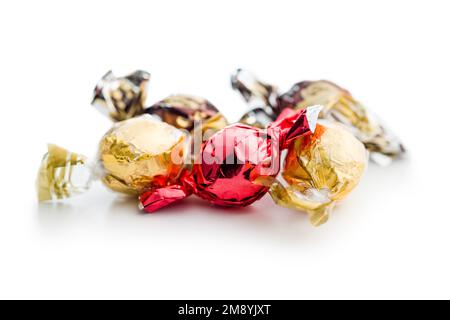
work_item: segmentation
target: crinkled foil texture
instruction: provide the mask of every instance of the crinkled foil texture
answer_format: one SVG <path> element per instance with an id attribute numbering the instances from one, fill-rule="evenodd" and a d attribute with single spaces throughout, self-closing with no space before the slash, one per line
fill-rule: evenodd
<path id="1" fill-rule="evenodd" d="M 48 144 L 48 151 L 43 158 L 38 173 L 36 184 L 39 201 L 46 201 L 66 198 L 83 192 L 89 188 L 91 179 L 86 157 L 80 154 L 74 153 L 53 144 Z"/>
<path id="2" fill-rule="evenodd" d="M 319 104 L 325 107 L 322 111 L 321 118 L 327 119 L 331 121 L 336 121 L 346 126 L 366 147 L 370 152 L 382 154 L 388 157 L 395 157 L 405 151 L 402 144 L 384 127 L 367 110 L 360 102 L 354 99 L 350 93 L 331 82 L 322 80 L 323 81 L 307 81 L 298 83 L 288 92 L 282 95 L 278 99 L 278 104 L 281 109 L 288 107 L 297 109 L 301 109 L 313 104 Z"/>
<path id="3" fill-rule="evenodd" d="M 137 195 L 148 189 L 165 186 L 176 180 L 182 170 L 187 151 L 188 137 L 181 131 L 148 115 L 142 116 L 116 123 L 110 131 L 105 134 L 100 143 L 98 157 L 104 169 L 103 183 L 112 190 L 124 193 Z"/>
<path id="4" fill-rule="evenodd" d="M 213 133 L 223 128 L 228 125 L 226 118 L 222 115 L 216 107 L 206 99 L 190 95 L 179 94 L 170 96 L 147 108 L 145 112 L 153 115 L 157 115 L 161 120 L 178 128 L 187 130 L 188 131 L 194 131 L 195 125 L 201 124 L 201 131 L 204 133 L 209 130 Z"/>
<path id="5" fill-rule="evenodd" d="M 234 90 L 238 91 L 247 103 L 252 106 L 261 106 L 259 107 L 268 106 L 275 107 L 277 103 L 276 100 L 279 94 L 277 87 L 263 82 L 258 80 L 252 73 L 247 70 L 243 69 L 238 69 L 231 77 L 231 85 Z M 276 114 L 281 110 L 275 110 Z"/>
<path id="6" fill-rule="evenodd" d="M 259 107 L 251 110 L 247 112 L 243 115 L 239 121 L 241 123 L 262 129 L 267 128 L 268 125 L 272 122 L 276 120 L 277 116 L 270 109 L 266 108 Z"/>
<path id="7" fill-rule="evenodd" d="M 280 95 L 276 94 L 274 87 L 263 83 L 245 71 L 239 70 L 232 77 L 232 87 L 239 92 L 247 102 L 252 101 L 260 101 L 267 104 L 254 106 L 258 107 L 247 112 L 239 122 L 258 127 L 264 127 L 279 115 L 285 108 L 302 109 L 312 105 L 320 105 L 324 107 L 319 117 L 342 124 L 358 138 L 371 153 L 372 160 L 382 165 L 389 164 L 391 160 L 403 154 L 405 150 L 398 138 L 346 90 L 329 81 L 324 80 L 316 81 L 304 81 L 296 84 L 286 93 Z M 260 88 L 271 88 L 265 90 Z"/>
<path id="8" fill-rule="evenodd" d="M 298 138 L 289 148 L 285 160 L 282 173 L 283 180 L 274 183 L 271 187 L 270 193 L 275 202 L 284 206 L 301 210 L 309 213 L 312 224 L 319 225 L 327 221 L 330 213 L 336 202 L 343 199 L 352 191 L 362 178 L 367 164 L 367 152 L 362 143 L 343 127 L 337 124 L 327 123 L 317 126 L 314 134 Z"/>
<path id="9" fill-rule="evenodd" d="M 150 78 L 150 73 L 142 70 L 138 70 L 130 74 L 122 77 L 117 77 L 110 71 L 104 75 L 95 88 L 92 103 L 99 111 L 106 115 L 114 121 L 123 121 L 141 115 L 145 113 L 157 116 L 163 121 L 177 128 L 187 130 L 192 132 L 195 128 L 195 126 L 201 124 L 201 134 L 208 133 L 211 135 L 215 132 L 225 127 L 228 123 L 226 119 L 213 104 L 206 99 L 190 95 L 180 94 L 170 96 L 160 101 L 149 107 L 145 107 L 148 90 L 148 85 Z"/>
<path id="10" fill-rule="evenodd" d="M 203 146 L 201 154 L 201 164 L 194 164 L 192 176 L 195 184 L 195 193 L 200 197 L 214 204 L 222 206 L 247 206 L 259 199 L 268 191 L 270 186 L 279 172 L 281 150 L 285 149 L 298 137 L 311 134 L 315 127 L 320 107 L 310 107 L 305 110 L 295 112 L 273 123 L 268 127 L 267 132 L 257 128 L 241 124 L 236 124 L 229 126 L 213 135 Z"/>
<path id="11" fill-rule="evenodd" d="M 268 191 L 268 187 L 263 183 L 263 180 L 271 179 L 277 172 L 272 175 L 266 175 L 260 174 L 261 168 L 265 161 L 269 160 L 271 155 L 271 150 L 270 145 L 265 138 L 260 133 L 258 129 L 244 125 L 233 125 L 216 134 L 204 144 L 201 155 L 203 158 L 201 164 L 195 164 L 193 168 L 193 177 L 196 187 L 196 194 L 200 197 L 214 204 L 222 206 L 245 206 L 250 204 L 262 197 Z M 251 150 L 249 146 L 255 146 Z"/>
<path id="12" fill-rule="evenodd" d="M 169 204 L 188 196 L 193 193 L 215 205 L 230 207 L 238 207 L 250 205 L 267 193 L 280 169 L 280 158 L 281 150 L 287 148 L 291 141 L 300 136 L 310 134 L 315 127 L 320 108 L 312 107 L 297 112 L 271 124 L 267 131 L 242 124 L 233 124 L 217 132 L 205 142 L 196 158 L 191 171 L 185 175 L 178 186 L 172 185 L 168 187 L 143 193 L 140 198 L 142 208 L 146 211 L 151 213 Z"/>
<path id="13" fill-rule="evenodd" d="M 96 107 L 100 112 L 108 116 L 114 121 L 122 121 L 136 116 L 142 114 L 145 108 L 145 101 L 147 96 L 148 84 L 151 75 L 147 72 L 142 70 L 138 70 L 130 74 L 122 77 L 117 77 L 110 71 L 107 72 L 98 83 L 94 91 L 94 96 L 91 104 Z"/>

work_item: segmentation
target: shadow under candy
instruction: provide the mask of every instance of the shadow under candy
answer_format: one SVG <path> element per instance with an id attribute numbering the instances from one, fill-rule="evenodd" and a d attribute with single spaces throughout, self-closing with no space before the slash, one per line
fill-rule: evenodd
<path id="1" fill-rule="evenodd" d="M 385 167 L 370 165 L 361 183 L 349 196 L 337 205 L 326 224 L 318 228 L 311 226 L 306 213 L 278 206 L 272 200 L 269 194 L 248 207 L 225 208 L 211 205 L 206 201 L 195 196 L 191 196 L 150 215 L 139 210 L 137 198 L 118 195 L 104 190 L 79 196 L 69 200 L 55 203 L 40 203 L 37 208 L 39 224 L 45 229 L 55 232 L 69 228 L 79 228 L 89 226 L 112 226 L 116 229 L 146 237 L 181 237 L 198 236 L 207 238 L 214 234 L 221 234 L 225 238 L 244 234 L 249 238 L 263 239 L 270 242 L 279 242 L 294 245 L 301 243 L 305 245 L 311 244 L 315 246 L 328 241 L 332 237 L 339 235 L 342 228 L 346 230 L 351 227 L 352 222 L 357 223 L 359 214 L 374 201 L 389 197 L 394 197 L 397 188 L 407 188 L 411 178 L 412 164 L 409 158 L 394 162 L 391 166 Z"/>

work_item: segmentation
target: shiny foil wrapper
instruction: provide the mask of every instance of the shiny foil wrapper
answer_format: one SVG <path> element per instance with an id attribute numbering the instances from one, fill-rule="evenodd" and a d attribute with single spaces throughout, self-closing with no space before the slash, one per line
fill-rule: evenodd
<path id="1" fill-rule="evenodd" d="M 215 205 L 230 207 L 237 207 L 250 205 L 267 193 L 279 171 L 281 150 L 285 149 L 298 137 L 310 134 L 314 130 L 319 111 L 319 107 L 312 107 L 297 112 L 271 124 L 266 132 L 257 128 L 241 124 L 231 125 L 216 133 L 204 143 L 191 172 L 184 176 L 181 185 L 168 187 L 143 193 L 140 198 L 142 208 L 148 212 L 153 212 L 172 202 L 177 201 L 193 193 Z"/>
<path id="2" fill-rule="evenodd" d="M 270 194 L 276 203 L 283 206 L 307 212 L 313 225 L 317 226 L 327 222 L 330 213 L 337 202 L 345 198 L 356 186 L 360 181 L 365 171 L 367 164 L 367 152 L 362 143 L 343 126 L 335 123 L 325 122 L 316 126 L 315 134 L 298 138 L 290 146 L 287 153 L 282 171 L 282 177 L 271 186 Z"/>
<path id="3" fill-rule="evenodd" d="M 200 129 L 202 134 L 209 136 L 228 125 L 227 120 L 213 104 L 204 98 L 182 94 L 172 95 L 148 107 L 145 106 L 148 88 L 148 83 L 150 79 L 150 73 L 140 70 L 123 77 L 117 77 L 110 71 L 105 74 L 94 90 L 94 97 L 91 104 L 114 121 L 123 121 L 145 113 L 158 117 L 163 121 L 179 129 L 184 129 L 193 133 L 194 129 Z"/>
<path id="4" fill-rule="evenodd" d="M 331 82 L 323 80 L 317 81 L 305 81 L 295 84 L 288 92 L 281 94 L 270 92 L 271 99 L 267 99 L 268 93 L 253 88 L 266 87 L 274 87 L 262 83 L 253 76 L 252 81 L 239 81 L 240 78 L 249 79 L 248 72 L 238 70 L 232 78 L 232 83 L 240 83 L 240 86 L 232 85 L 247 101 L 253 100 L 248 96 L 254 96 L 256 101 L 267 101 L 266 106 L 261 106 L 245 114 L 240 121 L 247 124 L 261 127 L 267 124 L 267 120 L 277 116 L 286 108 L 301 109 L 311 105 L 322 105 L 323 107 L 320 118 L 342 124 L 360 140 L 370 152 L 371 159 L 379 164 L 385 165 L 404 153 L 405 149 L 399 140 L 386 127 L 346 90 Z"/>
<path id="5" fill-rule="evenodd" d="M 91 182 L 91 175 L 88 163 L 87 157 L 76 153 L 71 152 L 54 144 L 49 144 L 47 153 L 43 157 L 38 173 L 36 183 L 36 187 L 39 201 L 47 201 L 61 199 L 70 197 L 74 195 L 82 193 L 89 189 Z"/>
<path id="6" fill-rule="evenodd" d="M 223 128 L 228 125 L 226 118 L 222 115 L 216 107 L 206 99 L 189 95 L 178 94 L 170 96 L 156 103 L 144 111 L 147 113 L 157 116 L 163 121 L 174 126 L 174 127 L 192 132 L 195 128 L 196 125 L 200 124 L 202 133 L 209 131 L 213 133 Z"/>
<path id="7" fill-rule="evenodd" d="M 104 170 L 103 183 L 112 190 L 124 193 L 137 195 L 148 189 L 165 186 L 175 181 L 183 168 L 189 140 L 187 136 L 181 131 L 148 115 L 143 115 L 128 120 L 116 123 L 112 129 L 104 135 L 100 142 L 98 158 Z"/>
<path id="8" fill-rule="evenodd" d="M 202 151 L 202 163 L 193 165 L 193 178 L 196 188 L 195 194 L 215 205 L 232 207 L 237 206 L 246 206 L 261 198 L 267 192 L 268 188 L 277 172 L 260 173 L 266 162 L 270 161 L 272 154 L 269 142 L 256 128 L 244 125 L 232 125 L 209 139 L 204 145 Z M 261 147 L 249 150 L 248 146 L 254 144 Z M 215 159 L 209 163 L 208 158 Z"/>
<path id="9" fill-rule="evenodd" d="M 246 70 L 242 69 L 238 69 L 231 77 L 231 85 L 234 90 L 238 91 L 247 103 L 252 106 L 268 106 L 276 108 L 278 95 L 278 89 L 277 87 L 263 82 L 256 78 L 253 74 Z M 275 110 L 276 114 L 281 110 Z"/>
<path id="10" fill-rule="evenodd" d="M 262 129 L 267 128 L 272 122 L 276 120 L 277 116 L 273 111 L 266 109 L 268 108 L 257 107 L 245 113 L 238 122 L 254 127 Z"/>
<path id="11" fill-rule="evenodd" d="M 147 190 L 154 188 L 160 188 L 176 182 L 182 173 L 189 150 L 189 138 L 186 133 L 149 115 L 144 115 L 116 123 L 103 137 L 100 142 L 97 159 L 89 162 L 85 156 L 70 152 L 54 145 L 49 145 L 48 152 L 44 157 L 39 170 L 37 182 L 38 197 L 40 201 L 54 200 L 70 197 L 88 190 L 92 181 L 99 179 L 111 190 L 130 195 L 138 195 Z"/>
<path id="12" fill-rule="evenodd" d="M 150 75 L 147 71 L 138 70 L 130 74 L 122 77 L 116 77 L 110 70 L 104 75 L 95 88 L 92 104 L 95 107 L 102 113 L 108 116 L 114 121 L 120 121 L 132 118 L 143 113 L 145 106 L 145 102 L 147 95 L 148 83 L 150 79 Z"/>

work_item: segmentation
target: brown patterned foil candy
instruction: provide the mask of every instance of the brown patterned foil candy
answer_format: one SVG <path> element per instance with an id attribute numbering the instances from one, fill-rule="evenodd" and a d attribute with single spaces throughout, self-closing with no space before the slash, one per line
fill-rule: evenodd
<path id="1" fill-rule="evenodd" d="M 92 103 L 96 108 L 107 115 L 114 121 L 122 121 L 146 113 L 158 117 L 163 121 L 180 129 L 184 129 L 192 132 L 197 125 L 201 124 L 201 129 L 202 133 L 208 132 L 211 134 L 229 125 L 226 119 L 213 104 L 204 98 L 183 94 L 172 95 L 160 101 L 149 107 L 145 107 L 145 101 L 147 97 L 147 89 L 150 78 L 150 74 L 145 71 L 139 70 L 126 76 L 121 77 L 117 77 L 110 71 L 105 74 L 94 90 L 94 96 Z"/>
<path id="2" fill-rule="evenodd" d="M 226 119 L 212 103 L 203 98 L 190 95 L 179 94 L 177 95 L 172 95 L 156 103 L 144 111 L 147 113 L 158 116 L 163 121 L 177 128 L 189 131 L 193 131 L 196 124 L 201 124 L 203 133 L 209 130 L 215 132 L 223 128 L 229 124 Z"/>
<path id="3" fill-rule="evenodd" d="M 266 99 L 268 104 L 259 108 L 264 110 L 260 112 L 259 118 L 264 119 L 261 113 L 265 111 L 270 118 L 272 113 L 276 115 L 287 108 L 297 109 L 303 109 L 311 105 L 322 105 L 323 107 L 320 118 L 340 123 L 355 135 L 365 146 L 370 151 L 371 159 L 379 164 L 388 164 L 394 159 L 400 156 L 405 152 L 405 148 L 399 140 L 386 127 L 346 90 L 331 82 L 324 80 L 318 81 L 305 81 L 297 83 L 287 92 L 283 94 L 270 93 L 277 98 Z M 238 82 L 242 85 L 237 89 L 247 102 L 252 99 L 248 96 L 261 97 L 261 90 L 255 90 L 260 82 L 253 76 L 253 82 L 247 82 L 244 88 L 244 81 L 235 80 L 244 77 L 244 71 L 238 70 L 231 81 Z M 250 111 L 242 117 L 241 122 L 252 125 L 247 119 L 252 119 Z M 250 78 L 246 74 L 244 78 Z"/>
<path id="4" fill-rule="evenodd" d="M 295 85 L 286 93 L 278 97 L 278 104 L 281 109 L 287 108 L 302 109 L 307 107 L 312 103 L 317 103 L 324 106 L 321 117 L 322 118 L 341 123 L 355 135 L 365 146 L 371 153 L 372 159 L 382 164 L 404 153 L 405 149 L 396 137 L 385 127 L 358 101 L 346 90 L 329 81 L 322 80 L 320 81 L 309 81 L 301 82 Z"/>

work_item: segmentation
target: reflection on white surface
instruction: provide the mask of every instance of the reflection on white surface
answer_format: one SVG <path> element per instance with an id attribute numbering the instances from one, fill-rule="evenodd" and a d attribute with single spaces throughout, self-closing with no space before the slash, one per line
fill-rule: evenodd
<path id="1" fill-rule="evenodd" d="M 408 251 L 418 230 L 408 228 L 408 219 L 418 219 L 407 212 L 392 212 L 391 208 L 398 200 L 407 203 L 408 199 L 398 199 L 399 187 L 403 190 L 402 197 L 415 196 L 404 189 L 412 190 L 414 178 L 411 161 L 407 160 L 387 168 L 371 165 L 363 182 L 348 199 L 338 206 L 328 223 L 318 229 L 310 226 L 307 215 L 274 205 L 268 195 L 249 208 L 231 209 L 213 207 L 194 196 L 154 214 L 145 214 L 139 211 L 134 199 L 118 196 L 98 184 L 87 194 L 59 204 L 42 204 L 37 206 L 35 219 L 31 229 L 34 239 L 39 239 L 36 249 L 38 265 L 46 266 L 52 277 L 60 277 L 61 283 L 53 282 L 51 287 L 62 292 L 64 297 L 78 297 L 74 292 L 84 292 L 83 296 L 91 297 L 202 298 L 223 298 L 234 292 L 236 297 L 288 297 L 315 296 L 338 297 L 342 294 L 339 288 L 348 284 L 349 276 L 359 280 L 351 283 L 351 289 L 362 293 L 366 282 L 380 290 L 387 284 L 383 274 L 387 272 L 395 274 L 398 287 L 409 282 L 408 272 L 403 266 L 412 262 Z M 66 278 L 65 270 L 69 270 L 76 282 L 69 280 L 74 291 L 60 289 Z M 95 289 L 87 293 L 79 287 L 87 282 L 95 285 Z M 317 282 L 330 284 L 324 293 L 316 286 Z M 367 272 L 376 265 L 379 274 L 371 272 L 371 279 L 367 280 Z M 32 272 L 27 280 L 36 283 L 36 275 Z M 32 290 L 28 295 L 39 296 L 39 291 Z M 309 288 L 307 292 L 300 290 L 304 285 Z M 78 276 L 73 274 L 74 268 L 80 272 Z M 397 229 L 403 223 L 405 230 Z M 117 285 L 123 290 L 114 290 Z M 236 287 L 242 290 L 236 294 Z M 272 289 L 267 293 L 267 285 Z M 51 291 L 46 296 L 54 296 Z M 399 238 L 395 244 L 393 238 Z"/>
<path id="2" fill-rule="evenodd" d="M 211 205 L 207 202 L 194 196 L 152 214 L 146 214 L 138 209 L 136 199 L 109 192 L 100 184 L 84 195 L 58 203 L 42 203 L 37 206 L 37 227 L 46 234 L 58 233 L 59 229 L 65 232 L 76 232 L 80 230 L 96 230 L 100 232 L 118 232 L 123 235 L 128 233 L 151 239 L 171 237 L 172 241 L 177 241 L 178 236 L 182 242 L 182 236 L 204 237 L 207 242 L 211 236 L 218 240 L 222 237 L 228 238 L 271 242 L 301 243 L 309 238 L 317 238 L 317 241 L 332 229 L 340 226 L 348 228 L 364 219 L 368 209 L 380 204 L 388 205 L 390 201 L 396 201 L 396 191 L 400 188 L 407 188 L 411 174 L 409 159 L 406 159 L 389 167 L 381 167 L 371 164 L 362 182 L 351 195 L 337 206 L 332 215 L 329 223 L 316 229 L 310 225 L 305 213 L 276 206 L 268 195 L 251 206 L 240 208 L 223 208 Z"/>
<path id="3" fill-rule="evenodd" d="M 159 237 L 163 239 L 170 236 L 172 241 L 184 241 L 183 237 L 199 237 L 209 241 L 211 237 L 220 240 L 220 236 L 227 238 L 243 237 L 248 240 L 250 236 L 266 240 L 278 241 L 284 238 L 289 241 L 303 238 L 305 234 L 300 230 L 310 228 L 306 215 L 279 207 L 274 204 L 268 195 L 255 205 L 241 208 L 224 208 L 213 206 L 203 200 L 193 196 L 153 214 L 147 214 L 138 210 L 136 200 L 132 198 L 110 195 L 104 196 L 105 190 L 94 190 L 91 195 L 81 196 L 64 203 L 50 204 L 39 204 L 37 208 L 37 226 L 44 234 L 51 235 L 60 231 L 76 233 L 81 230 L 96 230 L 100 232 L 112 232 L 124 235 L 131 234 L 154 240 Z"/>

